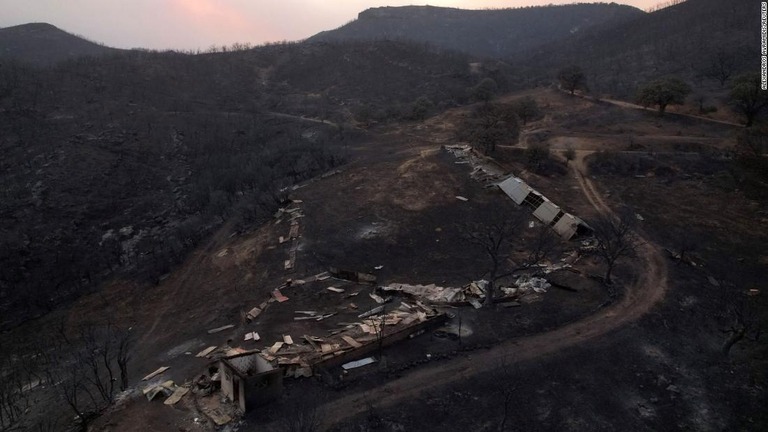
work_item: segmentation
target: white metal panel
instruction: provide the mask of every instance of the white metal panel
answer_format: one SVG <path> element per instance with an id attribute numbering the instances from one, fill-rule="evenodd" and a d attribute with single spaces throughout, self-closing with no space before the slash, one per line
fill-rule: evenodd
<path id="1" fill-rule="evenodd" d="M 533 215 L 538 219 L 544 223 L 547 224 L 551 223 L 560 211 L 560 208 L 549 200 L 545 200 L 534 212 Z"/>
<path id="2" fill-rule="evenodd" d="M 579 222 L 577 218 L 567 213 L 563 215 L 563 216 L 553 228 L 560 236 L 568 240 L 577 232 Z"/>
<path id="3" fill-rule="evenodd" d="M 525 199 L 532 189 L 524 182 L 520 179 L 515 177 L 511 177 L 498 185 L 516 204 L 520 205 Z"/>

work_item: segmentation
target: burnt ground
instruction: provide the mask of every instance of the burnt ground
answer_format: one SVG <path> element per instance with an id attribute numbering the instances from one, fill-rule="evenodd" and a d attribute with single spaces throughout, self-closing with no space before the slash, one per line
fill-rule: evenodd
<path id="1" fill-rule="evenodd" d="M 760 345 L 744 342 L 736 345 L 730 359 L 720 355 L 720 323 L 711 321 L 717 295 L 701 295 L 708 278 L 700 269 L 663 260 L 660 249 L 652 245 L 634 262 L 623 262 L 617 272 L 618 285 L 631 294 L 611 304 L 603 287 L 583 275 L 601 269 L 593 258 L 583 258 L 576 266 L 583 273 L 562 275 L 578 292 L 550 289 L 539 301 L 512 308 L 454 310 L 468 334 L 458 342 L 427 334 L 387 349 L 381 362 L 347 375 L 330 371 L 331 380 L 286 380 L 286 396 L 268 408 L 249 413 L 241 429 L 278 428 L 280 421 L 317 404 L 322 422 L 331 430 L 433 430 L 436 417 L 448 430 L 497 430 L 507 401 L 509 430 L 671 430 L 759 429 L 766 421 L 758 408 L 765 402 L 765 377 L 759 371 Z M 374 271 L 382 282 L 464 284 L 483 275 L 482 255 L 461 238 L 462 224 L 496 212 L 521 212 L 503 194 L 469 178 L 468 169 L 438 147 L 452 141 L 451 125 L 462 115 L 460 109 L 420 123 L 373 130 L 369 139 L 352 147 L 352 162 L 338 174 L 313 181 L 291 194 L 303 211 L 295 272 L 282 269 L 289 245 L 277 241 L 289 231 L 286 222 L 272 222 L 248 232 L 234 234 L 226 226 L 157 287 L 116 281 L 101 294 L 78 301 L 65 322 L 72 328 L 102 309 L 120 324 L 132 324 L 137 335 L 132 384 L 143 387 L 138 378 L 164 364 L 172 369 L 162 377 L 184 382 L 204 370 L 207 361 L 189 356 L 207 346 L 231 342 L 248 348 L 268 346 L 282 334 L 314 334 L 334 327 L 336 317 L 320 323 L 293 322 L 294 310 L 310 309 L 337 310 L 339 323 L 354 315 L 346 300 L 323 288 L 343 284 L 330 280 L 282 290 L 290 301 L 273 305 L 252 324 L 245 323 L 240 315 L 268 298 L 269 292 L 290 277 L 299 278 L 323 272 L 330 265 L 361 271 Z M 581 159 L 608 140 L 620 143 L 642 136 L 647 141 L 669 146 L 666 130 L 677 137 L 698 136 L 722 148 L 731 138 L 731 131 L 721 126 L 676 123 L 613 107 L 598 107 L 551 92 L 534 93 L 549 115 L 527 129 L 548 128 L 554 149 L 560 137 L 582 140 Z M 591 176 L 598 196 L 587 197 L 573 170 L 551 176 L 529 173 L 511 157 L 502 166 L 522 176 L 555 202 L 587 220 L 596 213 L 590 201 L 602 196 L 611 208 L 634 199 L 619 192 L 636 191 L 634 174 L 617 177 Z M 94 425 L 102 430 L 210 430 L 189 398 L 173 408 L 134 395 Z M 649 189 L 645 208 L 633 202 L 648 223 L 641 228 L 646 238 L 666 247 L 664 234 L 654 228 L 674 206 L 655 207 L 652 197 L 674 193 L 693 199 L 691 190 L 646 177 L 642 181 L 659 181 L 666 189 Z M 363 286 L 347 288 L 362 291 L 354 301 L 361 310 L 374 305 Z M 263 341 L 247 346 L 239 340 L 247 330 L 258 330 Z M 205 330 L 234 323 L 235 329 L 209 336 Z M 560 253 L 565 255 L 580 245 L 576 242 L 562 243 Z M 692 220 L 700 220 L 708 202 L 701 202 L 702 213 L 690 206 Z M 599 128 L 601 137 L 589 136 L 589 128 Z"/>

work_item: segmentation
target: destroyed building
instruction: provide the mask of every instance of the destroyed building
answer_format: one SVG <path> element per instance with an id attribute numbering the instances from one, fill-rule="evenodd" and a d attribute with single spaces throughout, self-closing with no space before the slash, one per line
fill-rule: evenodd
<path id="1" fill-rule="evenodd" d="M 565 212 L 558 206 L 545 197 L 540 193 L 530 187 L 522 180 L 514 176 L 512 176 L 498 184 L 499 188 L 517 204 L 529 206 L 533 211 L 533 215 L 542 222 L 550 226 L 564 239 L 568 240 L 577 235 L 587 235 L 593 231 L 583 220 L 575 216 Z"/>
<path id="2" fill-rule="evenodd" d="M 223 358 L 219 362 L 219 368 L 222 393 L 229 399 L 236 403 L 243 412 L 262 406 L 276 399 L 281 395 L 283 388 L 283 374 L 280 368 L 273 367 L 270 363 L 255 352 L 249 352 Z"/>

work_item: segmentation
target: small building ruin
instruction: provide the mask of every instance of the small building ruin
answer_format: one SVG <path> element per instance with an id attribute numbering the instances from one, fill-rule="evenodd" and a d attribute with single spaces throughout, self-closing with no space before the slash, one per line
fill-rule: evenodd
<path id="1" fill-rule="evenodd" d="M 219 369 L 222 393 L 229 399 L 237 404 L 243 412 L 266 404 L 276 399 L 281 395 L 283 388 L 283 373 L 281 369 L 274 367 L 257 352 L 247 352 L 223 358 L 219 362 Z"/>

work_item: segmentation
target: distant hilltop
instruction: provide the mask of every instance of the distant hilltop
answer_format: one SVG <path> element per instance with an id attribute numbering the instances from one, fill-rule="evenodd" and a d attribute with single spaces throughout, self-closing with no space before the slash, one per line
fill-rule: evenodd
<path id="1" fill-rule="evenodd" d="M 120 50 L 95 43 L 78 36 L 68 33 L 48 23 L 31 23 L 0 29 L 0 59 L 12 59 L 20 62 L 37 66 L 45 66 L 69 59 L 87 56 L 99 56 L 115 52 Z"/>
<path id="2" fill-rule="evenodd" d="M 441 48 L 463 52 L 478 56 L 509 57 L 523 53 L 590 28 L 618 24 L 645 15 L 640 9 L 624 5 L 599 3 L 487 10 L 468 10 L 427 6 L 381 7 L 368 9 L 360 13 L 357 19 L 337 29 L 320 33 L 307 40 L 311 42 L 323 42 L 353 40 L 407 40 L 429 43 Z"/>

